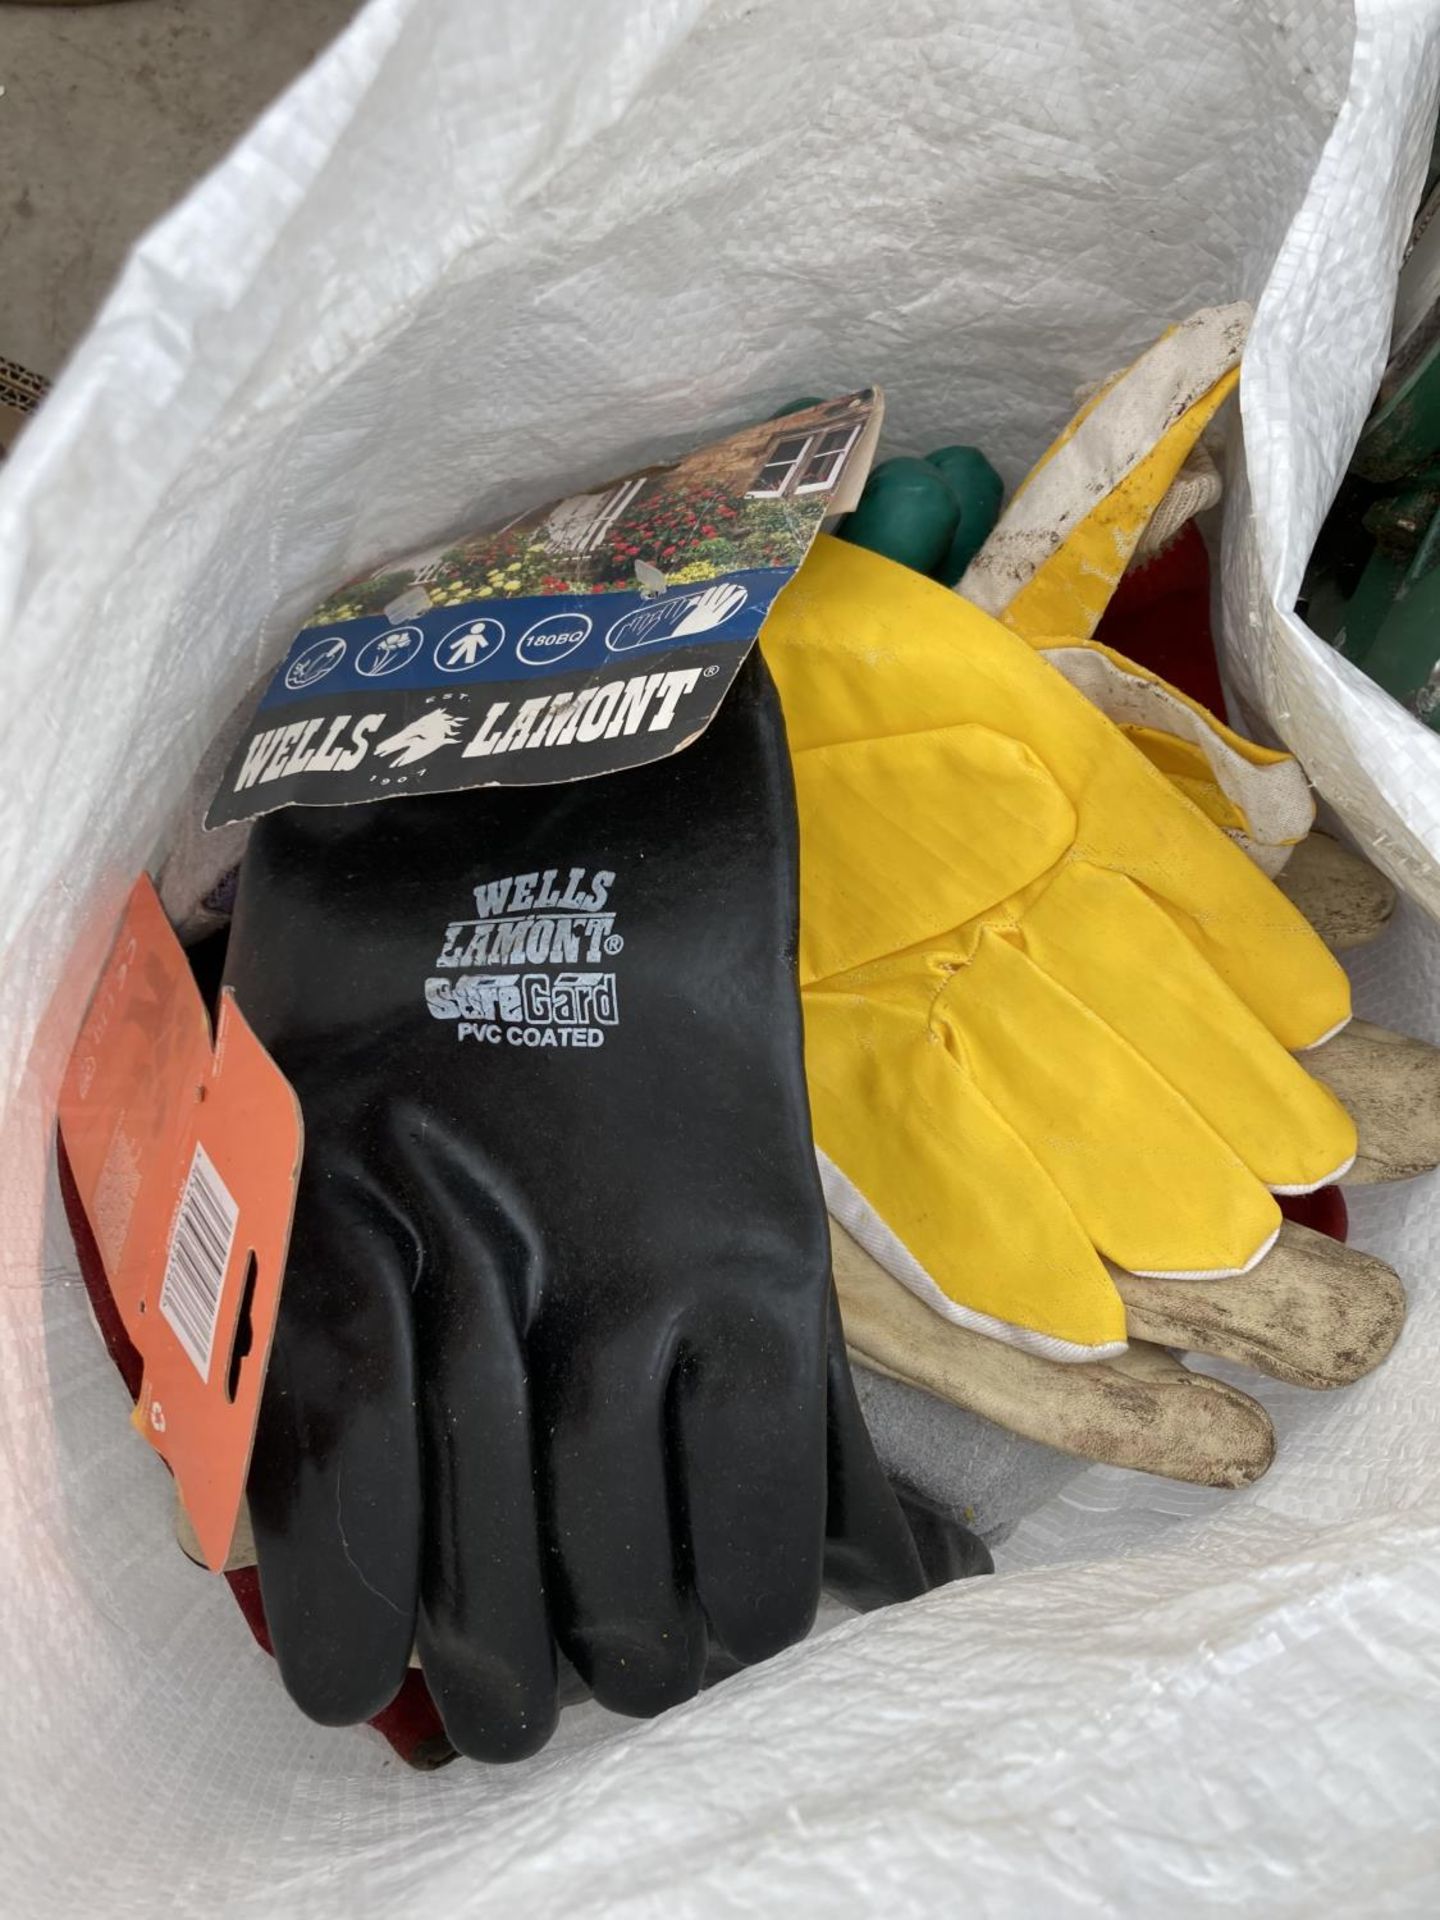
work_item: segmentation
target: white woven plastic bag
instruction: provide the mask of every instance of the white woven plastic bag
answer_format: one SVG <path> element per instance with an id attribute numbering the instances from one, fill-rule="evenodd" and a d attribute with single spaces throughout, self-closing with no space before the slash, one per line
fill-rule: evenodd
<path id="1" fill-rule="evenodd" d="M 1084 0 L 888 0 L 374 0 L 348 33 L 144 243 L 0 483 L 0 1097 L 3 1101 L 0 1632 L 0 1882 L 6 1912 L 43 1916 L 826 1913 L 1418 1914 L 1440 1902 L 1440 1210 L 1431 1181 L 1356 1206 L 1356 1237 L 1402 1267 L 1415 1303 L 1400 1349 L 1378 1376 L 1333 1399 L 1272 1389 L 1282 1456 L 1255 1491 L 1212 1499 L 1095 1471 L 1015 1537 L 1001 1577 L 847 1624 L 649 1726 L 576 1712 L 553 1747 L 523 1767 L 410 1776 L 373 1735 L 313 1728 L 292 1710 L 225 1590 L 176 1554 L 164 1472 L 127 1427 L 125 1395 L 93 1333 L 49 1176 L 53 1091 L 112 913 L 135 869 L 157 858 L 208 734 L 322 591 L 368 562 L 619 471 L 804 394 L 886 385 L 892 448 L 974 439 L 1015 479 L 1067 415 L 1073 389 L 1131 357 L 1168 321 L 1218 299 L 1256 300 L 1222 570 L 1232 673 L 1414 896 L 1440 903 L 1440 746 L 1283 615 L 1384 358 L 1393 275 L 1425 167 L 1440 69 L 1438 0 Z M 1360 979 L 1360 1010 L 1440 1038 L 1440 935 L 1415 907 Z"/>

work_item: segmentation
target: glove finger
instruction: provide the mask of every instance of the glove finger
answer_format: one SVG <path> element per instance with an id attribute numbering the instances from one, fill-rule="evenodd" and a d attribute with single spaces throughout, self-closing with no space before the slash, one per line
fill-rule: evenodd
<path id="1" fill-rule="evenodd" d="M 1125 1355 L 1103 1365 L 1107 1377 L 1099 1383 L 1107 1404 L 1106 1433 L 1113 1446 L 1090 1456 L 1176 1480 L 1220 1488 L 1243 1488 L 1262 1478 L 1273 1462 L 1277 1441 L 1271 1418 L 1259 1403 L 1235 1387 L 1190 1370 L 1165 1349 L 1134 1340 Z"/>
<path id="2" fill-rule="evenodd" d="M 838 1301 L 832 1296 L 827 1362 L 828 1496 L 825 1527 L 825 1586 L 857 1609 L 867 1610 L 909 1599 L 951 1580 L 994 1571 L 989 1549 L 953 1514 L 918 1490 L 911 1490 L 904 1504 L 884 1475 L 860 1409 L 846 1354 Z"/>
<path id="3" fill-rule="evenodd" d="M 496 1323 L 479 1335 L 485 1345 L 470 1345 L 482 1316 L 438 1316 L 423 1343 L 428 1357 L 439 1364 L 426 1382 L 422 1411 L 428 1474 L 427 1522 L 417 1647 L 427 1682 L 455 1748 L 474 1759 L 501 1761 L 527 1757 L 545 1744 L 557 1724 L 556 1669 L 542 1574 L 523 1363 L 512 1329 Z M 463 1325 L 470 1331 L 446 1349 L 446 1333 Z"/>
<path id="4" fill-rule="evenodd" d="M 723 1305 L 712 1303 L 705 1348 L 683 1354 L 672 1384 L 671 1410 L 694 1586 L 716 1641 L 742 1664 L 755 1664 L 803 1638 L 812 1625 L 820 1591 L 826 1504 L 826 1465 L 821 1329 L 814 1323 L 826 1297 L 812 1287 L 799 1316 L 758 1326 L 749 1297 L 726 1327 Z M 747 1356 L 743 1370 L 732 1363 L 738 1352 Z"/>
<path id="5" fill-rule="evenodd" d="M 1244 1271 L 1262 1255 L 1277 1233 L 1281 1217 L 1273 1197 L 1194 1108 L 1103 1020 L 1004 939 L 988 933 L 936 1002 L 935 1019 L 982 1095 L 1029 1146 L 1101 1254 L 1132 1270 L 1179 1275 Z M 964 1216 L 951 1212 L 946 1223 L 956 1233 Z"/>
<path id="6" fill-rule="evenodd" d="M 1272 875 L 1283 867 L 1292 848 L 1309 832 L 1315 816 L 1315 802 L 1303 769 L 1289 753 L 1260 746 L 1244 738 L 1195 699 L 1122 654 L 1093 642 L 1077 646 L 1060 641 L 1043 643 L 1042 657 L 1115 724 L 1169 781 L 1241 847 L 1263 872 Z"/>
<path id="7" fill-rule="evenodd" d="M 415 1295 L 426 1487 L 425 1536 L 417 1645 L 424 1674 L 453 1745 L 471 1758 L 497 1762 L 525 1757 L 546 1743 L 557 1721 L 556 1662 L 544 1589 L 525 1361 L 515 1299 L 524 1279 L 513 1285 L 494 1246 L 477 1238 L 473 1190 L 468 1216 L 434 1180 L 426 1215 L 434 1235 L 425 1282 Z M 438 1150 L 433 1124 L 427 1131 L 427 1151 Z"/>
<path id="8" fill-rule="evenodd" d="M 831 1222 L 835 1270 L 847 1343 L 866 1364 L 968 1409 L 1033 1440 L 1090 1461 L 1132 1468 L 1202 1485 L 1245 1486 L 1262 1476 L 1273 1459 L 1275 1440 L 1269 1417 L 1252 1398 L 1221 1382 L 1189 1371 L 1160 1349 L 1137 1344 L 1109 1361 L 1059 1364 L 939 1320 L 895 1282 L 835 1222 Z"/>
<path id="9" fill-rule="evenodd" d="M 392 1699 L 405 1676 L 414 1638 L 420 1553 L 421 1477 L 410 1300 L 411 1272 L 382 1208 L 361 1186 L 307 1161 L 299 1189 L 276 1333 L 269 1360 L 247 1489 L 266 1618 L 284 1685 L 305 1714 L 325 1725 L 350 1724 L 370 1718 Z"/>
<path id="10" fill-rule="evenodd" d="M 1074 864 L 1061 872 L 1026 914 L 1020 936 L 1026 955 L 1123 1037 L 1206 1121 L 1263 1184 L 1282 1192 L 1307 1192 L 1344 1174 L 1356 1152 L 1355 1128 L 1344 1108 L 1228 987 L 1162 906 L 1124 876 Z"/>
<path id="11" fill-rule="evenodd" d="M 886 1261 L 889 1270 L 925 1304 L 920 1310 L 1053 1356 L 1082 1361 L 1124 1347 L 1124 1306 L 1089 1237 L 1031 1149 L 984 1098 L 903 1000 L 894 1006 L 874 991 L 863 996 L 823 989 L 805 995 L 807 1069 L 822 1178 L 829 1211 Z M 889 1210 L 882 1218 L 869 1196 L 883 1193 Z"/>
<path id="12" fill-rule="evenodd" d="M 1305 1056 L 1305 1065 L 1330 1088 L 1354 1120 L 1357 1136 L 1356 1159 L 1343 1180 L 1346 1186 L 1394 1182 L 1429 1172 L 1440 1164 L 1440 1050 L 1425 1042 L 1356 1019 L 1340 1033 Z"/>
<path id="13" fill-rule="evenodd" d="M 577 1326 L 572 1315 L 552 1338 L 542 1322 L 530 1343 L 539 1401 L 552 1410 L 553 1423 L 542 1460 L 551 1558 L 546 1577 L 557 1641 L 599 1703 L 617 1712 L 648 1717 L 692 1696 L 702 1683 L 707 1651 L 705 1624 L 685 1568 L 669 1476 L 666 1399 L 677 1346 L 674 1332 L 644 1352 L 632 1351 L 634 1340 L 651 1334 Z"/>
<path id="14" fill-rule="evenodd" d="M 1347 1385 L 1376 1369 L 1392 1348 L 1404 1322 L 1407 1301 L 1398 1277 L 1382 1261 L 1287 1220 L 1274 1249 L 1245 1280 L 1165 1282 L 1115 1272 L 1133 1338 L 1237 1361 L 1275 1378 L 1315 1390 Z"/>
<path id="15" fill-rule="evenodd" d="M 851 1367 L 855 1390 L 880 1466 L 904 1503 L 908 1495 L 938 1505 L 993 1548 L 1004 1540 L 1020 1520 L 1050 1499 L 1084 1469 L 1074 1457 L 1039 1444 L 939 1396 L 858 1362 Z"/>
<path id="16" fill-rule="evenodd" d="M 1366 946 L 1382 934 L 1394 915 L 1398 895 L 1392 883 L 1372 865 L 1325 833 L 1312 832 L 1295 846 L 1275 883 L 1335 953 Z"/>

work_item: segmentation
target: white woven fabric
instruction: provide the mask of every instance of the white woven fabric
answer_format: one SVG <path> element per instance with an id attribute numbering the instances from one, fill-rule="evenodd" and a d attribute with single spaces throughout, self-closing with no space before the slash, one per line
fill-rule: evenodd
<path id="1" fill-rule="evenodd" d="M 349 1916 L 794 1914 L 1412 1914 L 1436 1909 L 1440 1679 L 1440 1339 L 1435 1288 L 1440 1222 L 1432 1184 L 1364 1198 L 1357 1237 L 1404 1268 L 1416 1299 L 1405 1341 L 1377 1377 L 1339 1396 L 1273 1395 L 1284 1437 L 1277 1467 L 1251 1494 L 1190 1502 L 1092 1473 L 1009 1543 L 1001 1577 L 846 1625 L 646 1727 L 575 1713 L 550 1751 L 515 1769 L 409 1776 L 373 1735 L 313 1728 L 294 1713 L 224 1590 L 173 1548 L 166 1476 L 126 1424 L 124 1395 L 93 1335 L 48 1176 L 52 1095 L 88 982 L 133 869 L 163 852 L 185 782 L 226 711 L 323 591 L 376 559 L 606 477 L 810 393 L 886 385 L 892 446 L 981 443 L 1013 484 L 1068 417 L 1075 385 L 1134 356 L 1173 318 L 1233 298 L 1256 302 L 1222 568 L 1234 671 L 1262 711 L 1415 895 L 1436 901 L 1440 746 L 1283 615 L 1383 358 L 1392 272 L 1424 169 L 1437 75 L 1437 0 L 1331 0 L 1098 0 L 1059 9 L 1035 0 L 784 0 L 378 0 L 142 246 L 0 481 L 0 1088 L 4 1272 L 0 1295 L 0 1644 L 6 1711 L 0 1877 L 9 1911 L 46 1916 Z M 1440 1036 L 1440 944 L 1414 913 L 1361 993 L 1362 1009 Z"/>

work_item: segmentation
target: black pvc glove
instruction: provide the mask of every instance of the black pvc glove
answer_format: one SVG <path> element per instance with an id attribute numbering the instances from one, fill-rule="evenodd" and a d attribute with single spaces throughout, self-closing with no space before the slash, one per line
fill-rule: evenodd
<path id="1" fill-rule="evenodd" d="M 289 1261 L 248 1489 L 266 1611 L 285 1685 L 305 1711 L 328 1724 L 366 1719 L 396 1692 L 414 1644 L 451 1738 L 462 1752 L 493 1760 L 532 1753 L 554 1727 L 557 1642 L 603 1705 L 650 1715 L 696 1691 L 708 1666 L 759 1661 L 808 1631 L 823 1563 L 859 1605 L 904 1597 L 989 1561 L 972 1538 L 925 1515 L 913 1534 L 877 1464 L 853 1394 L 831 1289 L 825 1216 L 811 1144 L 795 979 L 797 852 L 789 763 L 778 702 L 757 652 L 702 740 L 655 766 L 571 785 L 457 793 L 271 814 L 255 827 L 243 868 L 227 962 L 227 984 L 300 1096 L 306 1141 Z"/>

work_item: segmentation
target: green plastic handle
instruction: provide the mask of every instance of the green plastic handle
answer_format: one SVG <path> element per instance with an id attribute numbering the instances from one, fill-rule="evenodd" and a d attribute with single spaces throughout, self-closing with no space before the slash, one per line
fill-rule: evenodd
<path id="1" fill-rule="evenodd" d="M 956 445 L 940 448 L 927 455 L 925 460 L 945 477 L 960 503 L 960 523 L 945 555 L 933 571 L 936 578 L 948 586 L 956 585 L 998 521 L 1004 497 L 1003 480 L 982 452 L 973 446 Z"/>
<path id="2" fill-rule="evenodd" d="M 929 462 L 909 457 L 897 457 L 882 462 L 872 470 L 856 508 L 842 524 L 838 536 L 922 573 L 930 574 L 946 559 L 960 523 L 961 504 L 947 478 Z"/>

